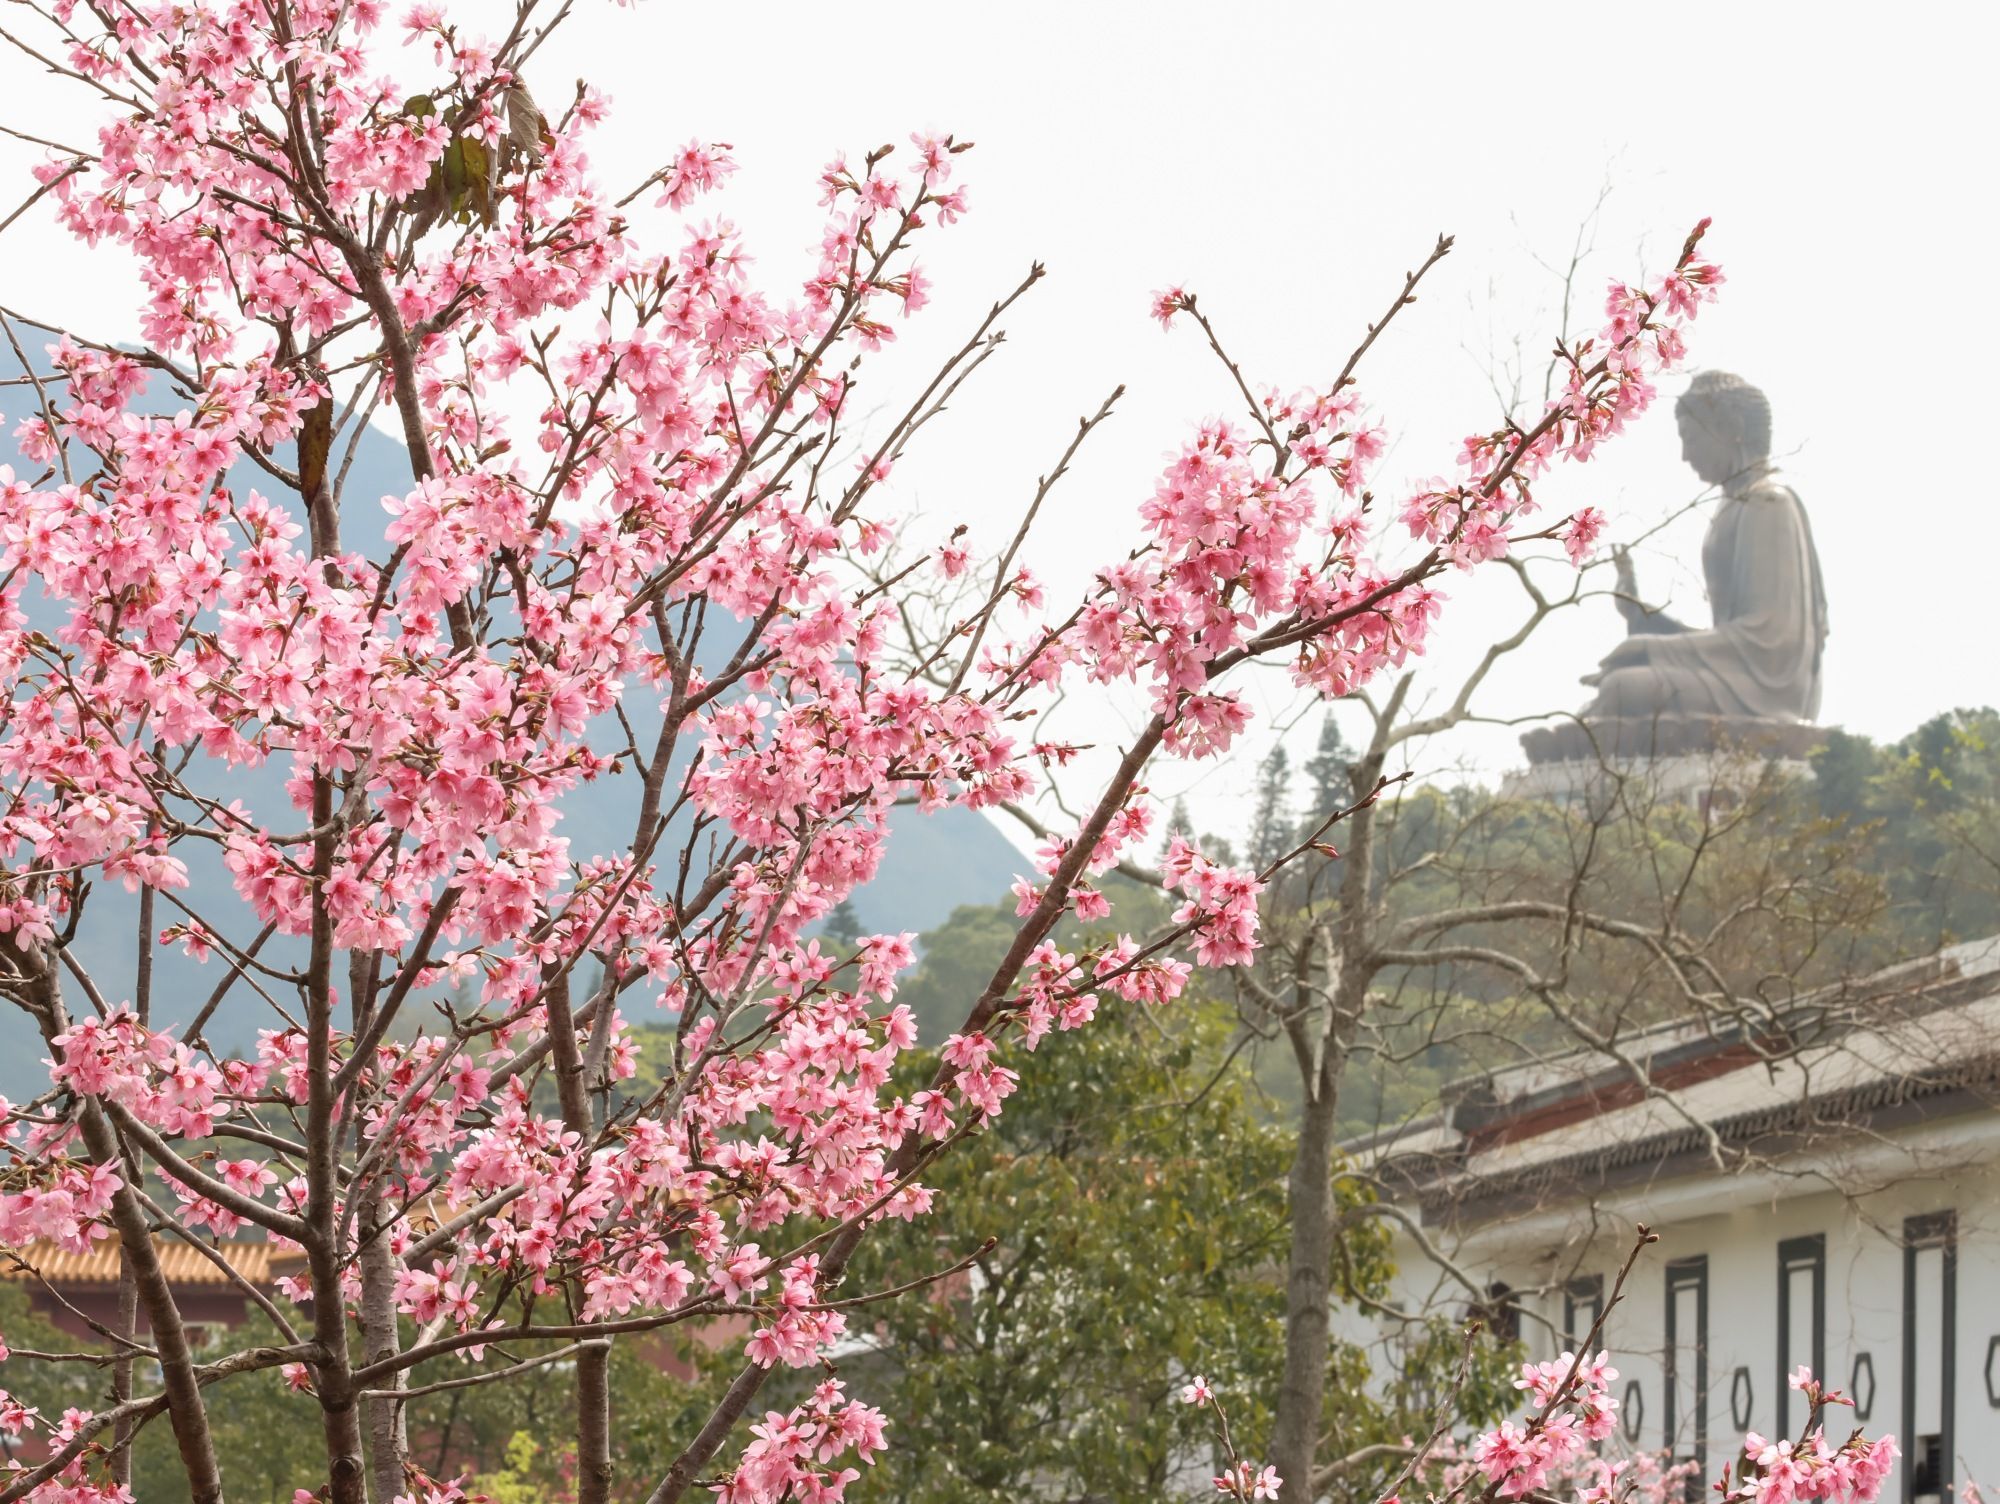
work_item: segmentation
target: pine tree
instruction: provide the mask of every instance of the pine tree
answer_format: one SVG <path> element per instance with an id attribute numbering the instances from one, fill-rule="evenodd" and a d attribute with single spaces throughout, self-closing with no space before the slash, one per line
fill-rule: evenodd
<path id="1" fill-rule="evenodd" d="M 1289 756 L 1281 742 L 1274 746 L 1259 768 L 1256 806 L 1248 842 L 1251 864 L 1260 871 L 1274 863 L 1292 847 L 1294 818 L 1291 809 Z"/>
<path id="2" fill-rule="evenodd" d="M 844 946 L 855 944 L 866 931 L 850 898 L 844 898 L 828 913 L 822 932 L 822 937 Z"/>
<path id="3" fill-rule="evenodd" d="M 1353 761 L 1353 750 L 1345 741 L 1335 716 L 1330 711 L 1323 721 L 1316 752 L 1304 766 L 1312 787 L 1311 804 L 1306 815 L 1308 828 L 1313 828 L 1335 811 L 1347 807 L 1355 798 L 1349 776 Z"/>

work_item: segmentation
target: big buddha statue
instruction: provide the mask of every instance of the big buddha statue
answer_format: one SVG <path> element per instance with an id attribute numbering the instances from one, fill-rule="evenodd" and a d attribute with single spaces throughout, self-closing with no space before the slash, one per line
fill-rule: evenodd
<path id="1" fill-rule="evenodd" d="M 1704 739 L 1695 729 L 1781 727 L 1813 721 L 1820 707 L 1828 606 L 1807 514 L 1795 492 L 1775 478 L 1771 461 L 1771 409 L 1763 393 L 1738 376 L 1707 371 L 1697 376 L 1676 406 L 1684 459 L 1704 483 L 1721 488 L 1723 498 L 1702 544 L 1702 566 L 1713 623 L 1705 628 L 1688 624 L 1643 601 L 1628 556 L 1617 554 L 1617 604 L 1629 633 L 1584 680 L 1597 694 L 1581 714 L 1585 727 L 1625 728 L 1616 740 L 1629 749 L 1662 733 L 1681 744 Z"/>

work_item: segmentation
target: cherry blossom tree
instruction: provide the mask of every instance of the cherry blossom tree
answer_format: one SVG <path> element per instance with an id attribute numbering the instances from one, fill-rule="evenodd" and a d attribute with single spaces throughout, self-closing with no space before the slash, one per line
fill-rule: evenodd
<path id="1" fill-rule="evenodd" d="M 664 1504 L 709 1481 L 726 1501 L 835 1498 L 884 1444 L 891 1421 L 830 1376 L 785 1411 L 754 1408 L 774 1371 L 815 1369 L 879 1292 L 843 1289 L 842 1272 L 872 1224 L 926 1213 L 925 1169 L 1000 1112 L 1038 1040 L 1110 1005 L 1167 1005 L 1195 968 L 1243 963 L 1256 952 L 1259 879 L 1177 841 L 1163 874 L 1179 899 L 1170 929 L 1067 954 L 1048 941 L 1062 916 L 1104 917 L 1099 877 L 1150 828 L 1149 764 L 1224 755 L 1251 719 L 1241 676 L 1268 662 L 1317 695 L 1343 696 L 1422 651 L 1442 604 L 1434 581 L 1541 537 L 1586 554 L 1602 517 L 1538 515 L 1531 487 L 1641 414 L 1718 276 L 1693 233 L 1663 277 L 1610 291 L 1603 330 L 1562 347 L 1565 378 L 1535 421 L 1473 433 L 1447 478 L 1385 509 L 1367 488 L 1383 443 L 1354 382 L 1366 353 L 1451 247 L 1441 239 L 1342 365 L 1298 391 L 1253 392 L 1192 292 L 1157 294 L 1154 314 L 1213 343 L 1241 416 L 1201 422 L 1138 499 L 1130 542 L 1073 602 L 1049 603 L 1019 558 L 1052 476 L 1001 547 L 959 531 L 890 579 L 867 571 L 889 534 L 897 460 L 990 353 L 1037 266 L 886 421 L 863 433 L 853 396 L 863 365 L 927 299 L 916 247 L 966 212 L 961 140 L 936 134 L 827 165 L 819 262 L 800 287 L 759 286 L 735 230 L 695 206 L 736 168 L 726 146 L 693 142 L 625 193 L 596 182 L 585 149 L 606 108 L 589 87 L 545 110 L 525 79 L 565 6 L 525 0 L 491 39 L 422 4 L 394 22 L 376 0 L 47 0 L 18 50 L 89 96 L 99 122 L 88 146 L 53 145 L 27 205 L 130 259 L 146 289 L 136 349 L 8 311 L 37 411 L 15 435 L 33 474 L 2 470 L 0 988 L 48 1047 L 49 1089 L 5 1110 L 0 1245 L 118 1246 L 131 1298 L 104 1408 L 54 1418 L 0 1405 L 8 1430 L 39 1445 L 9 1466 L 0 1500 L 118 1499 L 134 1432 L 163 1421 L 199 1504 L 226 1497 L 207 1414 L 243 1375 L 282 1368 L 323 1442 L 330 1504 L 462 1495 L 413 1463 L 405 1411 L 416 1394 L 572 1363 L 578 1499 L 614 1493 L 612 1343 L 730 1317 L 746 1324 L 741 1373 L 661 1476 L 616 1485 Z M 1122 685 L 1144 695 L 1147 717 L 1021 886 L 1015 938 L 915 1094 L 886 1090 L 916 1031 L 895 996 L 909 935 L 824 945 L 808 933 L 877 868 L 891 808 L 1026 804 L 1070 751 L 1021 729 L 1069 687 Z M 164 1238 L 191 1244 L 238 1283 L 283 1339 L 199 1360 L 159 1258 Z M 934 658 L 909 669 L 884 652 L 904 594 L 955 577 L 979 582 Z M 659 1010 L 676 1028 L 669 1078 L 644 1098 L 618 1099 L 630 1009 Z M 135 890 L 141 919 L 122 974 L 78 954 L 97 890 Z M 205 961 L 214 990 L 191 1020 L 155 1023 L 155 956 L 171 950 Z M 379 414 L 401 438 L 408 482 L 382 498 L 347 487 L 354 446 Z M 626 790 L 621 845 L 573 840 L 564 799 L 604 779 Z M 228 1263 L 239 1232 L 297 1251 L 301 1270 L 270 1296 Z M 230 1057 L 203 1034 L 223 1006 L 267 1015 L 254 1056 Z M 246 804 L 240 773 L 279 769 L 290 808 Z M 674 212 L 677 232 L 649 240 L 626 213 L 641 198 Z"/>

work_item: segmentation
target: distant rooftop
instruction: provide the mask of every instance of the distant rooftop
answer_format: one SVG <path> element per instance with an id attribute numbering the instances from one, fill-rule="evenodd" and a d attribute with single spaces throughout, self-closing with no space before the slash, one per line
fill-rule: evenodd
<path id="1" fill-rule="evenodd" d="M 1882 1128 L 1927 1121 L 1991 1105 L 2000 1084 L 2000 937 L 1961 945 L 1811 994 L 1767 1013 L 1693 1016 L 1615 1038 L 1610 1050 L 1587 1048 L 1458 1080 L 1443 1088 L 1437 1112 L 1346 1145 L 1349 1155 L 1421 1198 L 1427 1215 L 1447 1208 L 1497 1215 L 1530 1199 L 1586 1193 L 1626 1181 L 1708 1169 L 1755 1152 L 1773 1155 L 1866 1123 Z"/>
<path id="2" fill-rule="evenodd" d="M 19 1282 L 43 1281 L 59 1290 L 117 1286 L 120 1276 L 120 1243 L 115 1237 L 94 1242 L 86 1252 L 73 1252 L 41 1239 L 11 1252 L 13 1257 L 0 1261 L 0 1279 Z M 223 1242 L 215 1250 L 245 1281 L 258 1288 L 269 1288 L 280 1275 L 297 1272 L 303 1261 L 303 1254 L 259 1239 Z M 180 1238 L 155 1238 L 155 1250 L 168 1285 L 179 1288 L 234 1287 L 235 1283 L 215 1262 Z"/>

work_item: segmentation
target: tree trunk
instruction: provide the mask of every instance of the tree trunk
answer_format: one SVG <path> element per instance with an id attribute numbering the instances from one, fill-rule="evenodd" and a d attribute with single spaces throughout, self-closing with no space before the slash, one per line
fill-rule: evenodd
<path id="1" fill-rule="evenodd" d="M 119 1169 L 122 1181 L 111 1202 L 111 1219 L 121 1242 L 121 1266 L 129 1268 L 136 1304 L 146 1310 L 152 1346 L 159 1355 L 171 1426 L 193 1504 L 222 1504 L 224 1493 L 205 1410 L 180 1312 L 161 1269 L 143 1204 L 133 1189 L 117 1134 L 98 1099 L 84 1096 L 78 1117 L 83 1143 L 93 1163 Z M 10 957 L 20 969 L 33 977 L 36 994 L 33 1006 L 45 1041 L 55 1056 L 54 1038 L 66 1031 L 68 1021 L 53 968 L 59 963 L 51 951 L 16 952 Z"/>
<path id="2" fill-rule="evenodd" d="M 1335 1235 L 1332 1174 L 1337 1094 L 1329 1093 L 1301 1106 L 1296 1145 L 1288 1182 L 1290 1245 L 1286 1293 L 1285 1356 L 1271 1447 L 1271 1462 L 1285 1482 L 1286 1497 L 1299 1501 L 1311 1501 L 1310 1480 L 1320 1430 L 1330 1331 L 1329 1287 Z"/>
<path id="3" fill-rule="evenodd" d="M 318 1366 L 316 1374 L 332 1504 L 368 1504 L 367 1473 L 357 1397 L 346 1347 L 347 1336 L 342 1305 L 338 1299 L 329 1301 L 315 1293 L 315 1339 L 331 1358 Z M 323 1277 L 315 1271 L 314 1289 L 338 1289 L 338 1273 L 328 1259 Z M 314 1252 L 310 1260 L 317 1266 L 320 1256 Z"/>
<path id="4" fill-rule="evenodd" d="M 1329 1355 L 1331 1269 L 1339 1232 L 1334 1181 L 1340 1078 L 1355 1036 L 1371 978 L 1374 806 L 1357 809 L 1344 855 L 1334 924 L 1315 924 L 1304 944 L 1298 967 L 1294 1011 L 1286 1026 L 1301 1073 L 1303 1099 L 1288 1186 L 1290 1241 L 1286 1295 L 1286 1352 L 1274 1422 L 1271 1459 L 1293 1504 L 1311 1504 Z M 1370 752 L 1349 771 L 1356 799 L 1365 799 L 1376 787 L 1384 761 L 1380 732 Z M 1319 992 L 1311 991 L 1315 970 L 1320 975 Z"/>
<path id="5" fill-rule="evenodd" d="M 358 1209 L 357 1225 L 364 1240 L 359 1259 L 362 1288 L 360 1311 L 365 1365 L 394 1359 L 400 1349 L 397 1313 L 394 1300 L 395 1265 L 386 1234 L 376 1228 L 381 1212 L 380 1179 L 371 1182 Z M 363 1400 L 372 1488 L 378 1504 L 383 1504 L 404 1492 L 404 1468 L 408 1450 L 406 1418 L 401 1400 L 386 1396 Z M 400 1372 L 381 1382 L 386 1389 L 402 1389 L 404 1376 Z"/>
<path id="6" fill-rule="evenodd" d="M 336 1099 L 332 1009 L 333 923 L 325 892 L 334 867 L 337 837 L 333 820 L 333 784 L 324 773 L 313 778 L 314 877 L 309 958 L 305 990 L 307 1071 L 305 1244 L 312 1292 L 314 1337 L 323 1354 L 315 1369 L 332 1504 L 368 1504 L 368 1479 L 357 1391 L 354 1383 L 341 1275 L 338 1161 L 340 1149 Z"/>
<path id="7" fill-rule="evenodd" d="M 224 1493 L 204 1405 L 194 1373 L 193 1360 L 179 1312 L 160 1266 L 143 1206 L 130 1186 L 123 1186 L 114 1197 L 111 1210 L 125 1256 L 130 1260 L 137 1299 L 146 1308 L 152 1345 L 159 1354 L 168 1402 L 171 1427 L 194 1504 L 222 1504 Z M 120 1155 L 115 1132 L 95 1099 L 86 1099 L 82 1114 L 83 1138 L 94 1162 L 119 1165 Z"/>
<path id="8" fill-rule="evenodd" d="M 357 1198 L 355 1223 L 360 1241 L 358 1264 L 361 1286 L 359 1308 L 364 1364 L 371 1365 L 392 1360 L 400 1350 L 400 1334 L 394 1293 L 396 1265 L 382 1221 L 384 1163 L 361 1187 L 349 1189 Z M 378 1504 L 383 1504 L 405 1492 L 405 1467 L 409 1452 L 406 1411 L 402 1399 L 387 1395 L 362 1400 L 371 1487 Z M 375 952 L 353 951 L 348 956 L 349 988 L 355 1038 L 365 1038 L 374 1022 L 377 960 Z M 350 1108 L 357 1159 L 367 1152 L 365 1113 L 359 1101 Z M 384 1379 L 380 1387 L 394 1391 L 405 1387 L 406 1375 L 399 1371 Z M 353 1091 L 362 1094 L 366 1077 L 357 1077 Z"/>
<path id="9" fill-rule="evenodd" d="M 137 1337 L 138 1289 L 132 1259 L 120 1246 L 120 1273 L 117 1294 L 117 1317 L 114 1330 L 129 1341 Z M 130 1446 L 134 1429 L 130 1422 L 120 1421 L 113 1432 L 113 1453 L 110 1464 L 113 1482 L 129 1487 L 132 1475 L 132 1455 Z M 134 1360 L 128 1351 L 120 1354 L 112 1366 L 112 1398 L 115 1405 L 122 1405 L 133 1397 Z"/>
<path id="10" fill-rule="evenodd" d="M 577 1504 L 607 1504 L 613 1473 L 610 1451 L 610 1422 L 609 1345 L 583 1348 L 576 1358 L 577 1408 Z M 594 1130 L 584 1078 L 584 1064 L 577 1046 L 576 1027 L 570 1004 L 569 981 L 566 973 L 549 988 L 547 1004 L 548 1027 L 564 1126 L 578 1137 L 579 1152 L 586 1151 Z M 608 1009 L 611 1002 L 607 996 L 602 1005 Z"/>

